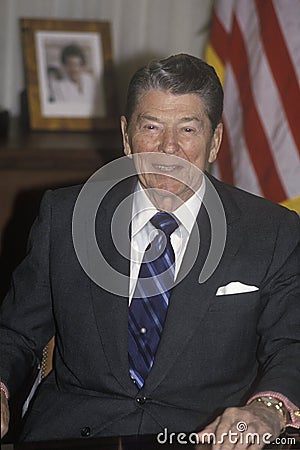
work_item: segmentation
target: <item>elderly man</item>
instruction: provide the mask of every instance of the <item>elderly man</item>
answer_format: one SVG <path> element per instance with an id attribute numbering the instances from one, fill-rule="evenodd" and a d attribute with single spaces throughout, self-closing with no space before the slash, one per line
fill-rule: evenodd
<path id="1" fill-rule="evenodd" d="M 198 58 L 183 54 L 152 62 L 134 75 L 129 86 L 126 114 L 121 120 L 125 157 L 112 165 L 101 179 L 96 178 L 82 188 L 73 187 L 45 193 L 39 216 L 32 229 L 28 255 L 14 274 L 12 288 L 4 303 L 2 315 L 2 422 L 5 433 L 8 425 L 8 402 L 39 362 L 42 348 L 53 334 L 56 338 L 54 369 L 38 388 L 24 424 L 22 439 L 33 440 L 91 437 L 113 435 L 157 434 L 163 432 L 199 432 L 199 440 L 207 433 L 213 433 L 215 440 L 224 443 L 222 448 L 244 448 L 244 443 L 230 441 L 230 432 L 242 432 L 241 423 L 260 438 L 251 448 L 262 448 L 265 434 L 274 438 L 288 425 L 299 426 L 299 310 L 300 306 L 299 275 L 299 219 L 296 214 L 265 200 L 220 182 L 205 172 L 206 166 L 216 160 L 222 138 L 223 90 L 213 68 Z M 90 223 L 95 231 L 95 241 L 90 236 Z M 93 256 L 95 242 L 99 251 Z"/>

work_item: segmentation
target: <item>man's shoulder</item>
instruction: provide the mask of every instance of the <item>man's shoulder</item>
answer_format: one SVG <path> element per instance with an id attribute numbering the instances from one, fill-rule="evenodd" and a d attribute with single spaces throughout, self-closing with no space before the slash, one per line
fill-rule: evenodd
<path id="1" fill-rule="evenodd" d="M 61 209 L 68 208 L 74 208 L 75 205 L 78 199 L 85 201 L 97 202 L 100 207 L 101 202 L 103 205 L 117 203 L 123 200 L 125 196 L 130 196 L 136 181 L 135 177 L 132 178 L 118 181 L 119 180 L 99 180 L 95 179 L 85 183 L 55 189 L 46 191 L 44 195 L 44 201 L 50 202 L 53 207 Z"/>
<path id="2" fill-rule="evenodd" d="M 51 190 L 52 196 L 54 200 L 58 201 L 62 201 L 71 202 L 75 201 L 84 185 L 85 184 L 75 184 L 77 185 L 72 185 Z"/>
<path id="3" fill-rule="evenodd" d="M 73 207 L 83 186 L 82 184 L 77 184 L 79 185 L 75 185 L 59 188 L 57 188 L 52 190 L 50 189 L 46 191 L 43 197 L 43 202 L 49 202 L 53 208 L 57 207 L 64 210 L 66 208 L 68 209 Z"/>
<path id="4" fill-rule="evenodd" d="M 295 212 L 291 211 L 285 207 L 272 201 L 251 193 L 244 190 L 221 181 L 215 178 L 210 175 L 209 177 L 217 191 L 223 203 L 225 211 L 233 204 L 239 210 L 241 214 L 247 217 L 250 217 L 259 224 L 261 220 L 265 222 L 271 222 L 284 220 L 288 217 L 290 217 L 292 221 L 299 222 L 299 218 Z"/>

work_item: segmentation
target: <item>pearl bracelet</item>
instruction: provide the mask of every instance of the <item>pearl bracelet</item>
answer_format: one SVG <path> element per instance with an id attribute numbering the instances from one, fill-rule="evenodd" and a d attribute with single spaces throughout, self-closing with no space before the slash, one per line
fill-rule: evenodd
<path id="1" fill-rule="evenodd" d="M 263 396 L 253 400 L 261 403 L 265 405 L 266 407 L 275 409 L 281 416 L 283 420 L 283 426 L 280 432 L 280 433 L 284 433 L 286 428 L 287 421 L 287 417 L 288 413 L 282 401 L 277 399 L 277 398 L 269 396 Z"/>

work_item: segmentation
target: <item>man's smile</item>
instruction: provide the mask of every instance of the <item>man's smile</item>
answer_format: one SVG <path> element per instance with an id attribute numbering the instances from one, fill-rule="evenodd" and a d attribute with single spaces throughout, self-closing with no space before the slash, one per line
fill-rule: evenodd
<path id="1" fill-rule="evenodd" d="M 152 165 L 155 170 L 161 172 L 169 173 L 182 168 L 182 167 L 178 165 L 174 165 L 162 164 L 153 163 Z"/>

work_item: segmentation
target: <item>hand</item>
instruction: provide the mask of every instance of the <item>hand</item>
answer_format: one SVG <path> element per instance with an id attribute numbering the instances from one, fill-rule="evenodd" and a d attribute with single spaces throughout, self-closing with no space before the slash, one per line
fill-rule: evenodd
<path id="1" fill-rule="evenodd" d="M 198 434 L 200 443 L 205 442 L 209 442 L 209 434 L 212 432 L 210 442 L 213 443 L 212 450 L 260 450 L 269 442 L 275 439 L 279 435 L 284 424 L 279 412 L 258 402 L 254 402 L 249 405 L 242 407 L 236 407 L 228 408 L 210 424 Z"/>
<path id="2" fill-rule="evenodd" d="M 8 401 L 3 391 L 1 389 L 1 439 L 3 438 L 8 431 L 9 421 L 9 417 L 10 417 Z"/>

